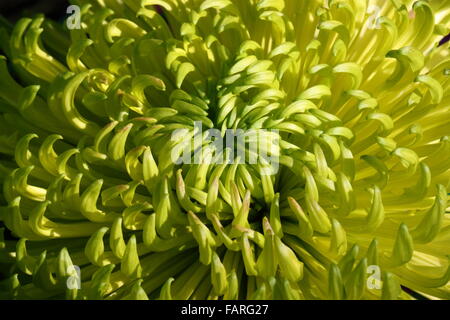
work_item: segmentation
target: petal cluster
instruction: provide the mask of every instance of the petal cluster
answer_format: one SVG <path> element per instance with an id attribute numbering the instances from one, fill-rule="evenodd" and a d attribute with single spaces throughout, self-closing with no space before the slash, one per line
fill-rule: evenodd
<path id="1" fill-rule="evenodd" d="M 0 200 L 0 268 L 5 276 L 0 283 L 0 298 L 141 299 L 409 299 L 420 297 L 450 299 L 450 219 L 447 201 L 450 181 L 450 55 L 448 43 L 438 44 L 450 30 L 450 5 L 449 1 L 373 0 L 78 0 L 79 27 L 62 26 L 41 16 L 21 19 L 15 26 L 0 28 L 0 182 L 3 187 Z M 245 132 L 244 153 L 232 147 L 213 149 L 229 133 Z M 206 151 L 213 151 L 223 161 L 211 161 Z M 256 157 L 252 144 L 268 157 Z"/>

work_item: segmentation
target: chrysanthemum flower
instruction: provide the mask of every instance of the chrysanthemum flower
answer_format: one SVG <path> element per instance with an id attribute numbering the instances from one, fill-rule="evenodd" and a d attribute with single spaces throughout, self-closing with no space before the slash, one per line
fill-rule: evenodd
<path id="1" fill-rule="evenodd" d="M 0 174 L 3 190 L 0 218 L 5 226 L 0 258 L 6 276 L 1 283 L 3 298 L 140 299 L 373 299 L 450 298 L 450 219 L 446 212 L 450 173 L 450 60 L 448 44 L 438 44 L 450 30 L 450 1 L 367 0 L 73 0 L 82 11 L 78 29 L 76 9 L 69 29 L 40 16 L 22 19 L 12 28 L 1 28 L 0 43 L 4 56 L 0 57 Z M 210 129 L 217 129 L 225 140 L 225 132 L 257 132 L 247 136 L 249 144 L 261 146 L 278 166 L 268 174 L 266 160 L 247 163 L 229 148 L 220 153 L 228 161 L 174 161 L 173 156 L 191 150 L 191 160 L 197 158 L 199 149 L 211 148 Z"/>

